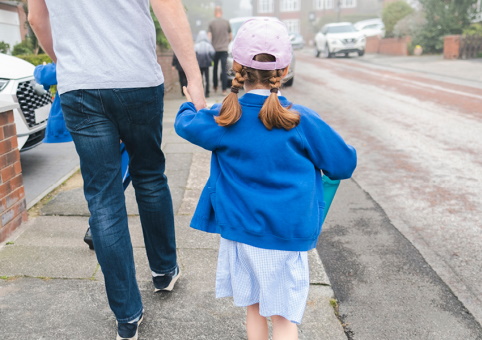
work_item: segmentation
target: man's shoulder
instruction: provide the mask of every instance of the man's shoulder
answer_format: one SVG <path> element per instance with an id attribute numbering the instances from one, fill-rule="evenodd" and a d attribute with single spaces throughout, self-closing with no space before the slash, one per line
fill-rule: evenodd
<path id="1" fill-rule="evenodd" d="M 210 27 L 213 26 L 226 26 L 224 25 L 230 26 L 230 24 L 228 20 L 223 18 L 216 18 L 212 20 L 209 25 Z"/>

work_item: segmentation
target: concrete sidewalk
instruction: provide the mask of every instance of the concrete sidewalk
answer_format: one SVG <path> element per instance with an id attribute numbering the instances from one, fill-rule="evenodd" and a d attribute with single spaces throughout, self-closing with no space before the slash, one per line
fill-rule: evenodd
<path id="1" fill-rule="evenodd" d="M 106 300 L 102 274 L 94 254 L 82 240 L 88 224 L 89 215 L 82 191 L 82 179 L 77 173 L 30 210 L 29 222 L 22 226 L 8 242 L 0 247 L 0 326 L 2 339 L 114 339 L 116 333 L 115 320 Z M 214 299 L 215 275 L 219 237 L 194 230 L 188 226 L 202 188 L 208 176 L 210 156 L 209 152 L 190 144 L 176 135 L 173 128 L 175 114 L 183 100 L 172 95 L 165 101 L 164 136 L 163 148 L 167 159 L 167 172 L 174 202 L 179 262 L 183 273 L 173 292 L 154 294 L 150 276 L 134 194 L 132 186 L 125 192 L 139 284 L 145 307 L 145 319 L 140 328 L 139 339 L 162 339 L 177 340 L 200 339 L 245 339 L 245 312 L 243 308 L 234 307 L 231 299 Z M 311 286 L 308 304 L 300 331 L 300 339 L 347 339 L 331 304 L 333 293 L 316 250 L 310 253 Z M 210 102 L 221 101 L 223 97 L 213 97 Z"/>

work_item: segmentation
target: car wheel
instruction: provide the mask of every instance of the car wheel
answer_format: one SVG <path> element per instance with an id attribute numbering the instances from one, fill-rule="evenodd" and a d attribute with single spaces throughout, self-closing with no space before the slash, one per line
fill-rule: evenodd
<path id="1" fill-rule="evenodd" d="M 289 87 L 293 85 L 294 81 L 294 75 L 292 78 L 285 83 L 284 82 L 284 86 Z"/>
<path id="2" fill-rule="evenodd" d="M 319 57 L 321 52 L 316 46 L 316 45 L 315 43 L 314 55 L 317 59 Z"/>
<path id="3" fill-rule="evenodd" d="M 359 50 L 358 52 L 358 56 L 360 56 L 360 57 L 364 55 L 365 54 L 365 50 Z"/>
<path id="4" fill-rule="evenodd" d="M 324 51 L 324 55 L 326 58 L 330 58 L 334 57 L 335 54 L 331 52 L 330 51 L 328 43 L 327 45 L 326 43 Z"/>

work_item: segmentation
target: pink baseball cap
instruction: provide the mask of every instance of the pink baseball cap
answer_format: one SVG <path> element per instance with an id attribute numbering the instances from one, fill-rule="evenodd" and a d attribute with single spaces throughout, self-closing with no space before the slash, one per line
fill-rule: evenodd
<path id="1" fill-rule="evenodd" d="M 292 48 L 288 32 L 286 27 L 282 22 L 275 18 L 254 18 L 245 22 L 239 29 L 233 42 L 232 49 L 233 59 L 241 65 L 255 69 L 264 70 L 270 70 L 283 69 L 290 65 L 292 57 Z M 257 54 L 268 54 L 272 55 L 277 59 L 273 62 L 260 62 L 253 59 Z"/>

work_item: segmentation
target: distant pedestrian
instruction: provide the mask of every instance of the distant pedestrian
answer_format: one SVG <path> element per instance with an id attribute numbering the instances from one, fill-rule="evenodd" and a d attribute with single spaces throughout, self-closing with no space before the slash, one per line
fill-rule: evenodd
<path id="1" fill-rule="evenodd" d="M 171 64 L 173 68 L 173 69 L 177 70 L 178 74 L 179 81 L 180 85 L 180 90 L 182 95 L 184 96 L 183 89 L 186 85 L 187 87 L 187 80 L 186 75 L 178 59 L 174 53 L 173 55 L 172 62 Z"/>
<path id="2" fill-rule="evenodd" d="M 90 213 L 89 223 L 97 259 L 103 274 L 108 303 L 117 320 L 117 339 L 138 339 L 138 327 L 144 316 L 144 306 L 137 281 L 132 242 L 130 237 L 121 168 L 120 139 L 124 143 L 129 156 L 129 171 L 135 191 L 149 267 L 155 292 L 172 290 L 180 275 L 181 269 L 177 260 L 174 217 L 171 195 L 165 171 L 165 156 L 161 148 L 164 104 L 164 75 L 157 60 L 155 29 L 151 14 L 151 7 L 180 62 L 188 80 L 188 86 L 198 110 L 206 106 L 201 77 L 194 50 L 191 31 L 182 1 L 143 0 L 113 1 L 84 0 L 80 1 L 50 0 L 28 0 L 29 21 L 43 49 L 57 65 L 58 88 L 66 124 L 73 138 L 80 161 L 86 199 Z M 104 333 L 100 333 L 99 338 L 114 338 Z"/>
<path id="3" fill-rule="evenodd" d="M 356 166 L 356 151 L 314 111 L 301 105 L 294 105 L 279 93 L 283 77 L 287 75 L 292 56 L 291 42 L 285 25 L 276 19 L 253 19 L 247 21 L 239 30 L 232 47 L 234 76 L 232 91 L 220 105 L 198 111 L 192 103 L 186 103 L 181 106 L 175 122 L 175 130 L 181 137 L 212 152 L 210 176 L 201 196 L 191 223 L 192 228 L 221 235 L 216 278 L 216 297 L 233 296 L 235 305 L 247 307 L 247 339 L 269 339 L 267 317 L 272 317 L 273 340 L 298 339 L 297 325 L 302 321 L 309 289 L 309 272 L 307 251 L 315 247 L 321 230 L 326 206 L 322 181 L 322 174 L 334 180 L 350 178 Z M 243 87 L 247 93 L 238 100 L 237 93 Z M 186 98 L 190 100 L 189 92 L 186 88 Z"/>
<path id="4" fill-rule="evenodd" d="M 229 21 L 221 17 L 223 13 L 221 6 L 215 6 L 215 19 L 210 22 L 208 32 L 209 37 L 216 52 L 214 57 L 213 72 L 213 88 L 215 93 L 218 88 L 218 68 L 219 62 L 221 63 L 220 78 L 222 93 L 226 95 L 227 83 L 227 66 L 228 48 L 229 44 L 232 39 L 232 33 Z"/>
<path id="5" fill-rule="evenodd" d="M 209 68 L 212 64 L 215 54 L 216 53 L 208 38 L 206 31 L 202 30 L 198 33 L 195 45 L 195 50 L 201 73 L 204 77 L 205 81 L 204 83 L 205 93 L 205 97 L 209 97 L 209 89 L 210 85 L 209 78 Z"/>

